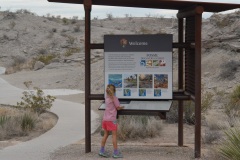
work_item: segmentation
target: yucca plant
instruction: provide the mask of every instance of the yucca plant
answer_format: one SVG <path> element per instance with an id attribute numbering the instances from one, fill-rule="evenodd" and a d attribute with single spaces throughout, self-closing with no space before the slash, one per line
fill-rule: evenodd
<path id="1" fill-rule="evenodd" d="M 22 116 L 21 121 L 21 127 L 22 131 L 30 131 L 34 128 L 36 123 L 36 119 L 32 114 L 26 113 Z"/>
<path id="2" fill-rule="evenodd" d="M 228 121 L 231 127 L 234 127 L 235 124 L 234 123 L 235 119 L 239 117 L 240 115 L 240 106 L 239 108 L 240 104 L 240 85 L 238 86 L 237 86 L 229 96 L 229 100 L 225 103 L 224 109 L 226 116 L 227 114 L 228 120 Z"/>
<path id="3" fill-rule="evenodd" d="M 11 118 L 5 115 L 1 116 L 0 117 L 0 125 L 1 127 Z"/>
<path id="4" fill-rule="evenodd" d="M 222 145 L 220 146 L 219 151 L 222 156 L 227 159 L 232 160 L 240 160 L 240 130 L 235 128 L 233 129 L 231 129 L 225 132 L 226 136 L 226 138 Z"/>

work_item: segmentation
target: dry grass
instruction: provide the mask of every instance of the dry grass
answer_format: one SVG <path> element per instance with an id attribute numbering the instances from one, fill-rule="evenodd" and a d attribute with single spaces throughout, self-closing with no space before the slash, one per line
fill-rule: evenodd
<path id="1" fill-rule="evenodd" d="M 156 117 L 146 116 L 121 116 L 119 119 L 119 126 L 118 135 L 119 139 L 124 141 L 128 139 L 137 139 L 142 138 L 140 139 L 147 138 L 152 138 L 160 135 L 162 128 L 162 124 L 160 118 Z"/>
<path id="2" fill-rule="evenodd" d="M 38 123 L 36 124 L 36 128 L 40 129 L 41 130 L 45 131 L 50 130 L 48 129 L 54 127 L 54 126 L 56 123 L 56 119 L 51 119 L 53 118 L 49 117 L 49 113 L 42 113 L 44 114 L 40 114 L 38 118 Z"/>
<path id="3" fill-rule="evenodd" d="M 57 116 L 52 114 L 53 113 L 46 112 L 42 114 L 38 115 L 32 112 L 30 112 L 26 110 L 13 107 L 12 106 L 0 105 L 0 117 L 7 117 L 7 118 L 0 126 L 0 131 L 1 129 L 0 136 L 0 140 L 7 140 L 16 139 L 16 138 L 24 141 L 29 139 L 34 138 L 34 135 L 37 136 L 45 132 L 50 129 L 56 124 L 57 120 Z"/>

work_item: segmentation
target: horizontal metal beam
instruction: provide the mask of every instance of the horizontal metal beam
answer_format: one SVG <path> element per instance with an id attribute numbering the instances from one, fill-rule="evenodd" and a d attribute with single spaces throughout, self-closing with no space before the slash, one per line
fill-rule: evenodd
<path id="1" fill-rule="evenodd" d="M 191 100 L 191 96 L 190 94 L 186 94 L 186 92 L 182 91 L 174 91 L 173 94 L 173 99 L 171 100 Z M 90 100 L 104 100 L 104 94 L 92 94 L 89 96 Z M 149 100 L 144 99 L 147 101 Z M 137 100 L 139 100 L 138 98 Z M 154 100 L 156 100 L 155 98 Z"/>
<path id="2" fill-rule="evenodd" d="M 207 2 L 190 1 L 182 0 L 133 0 L 93 0 L 92 5 L 112 6 L 126 7 L 145 8 L 165 9 L 177 10 L 181 10 L 185 8 L 188 8 L 192 6 L 198 6 L 196 5 L 202 6 L 206 12 L 220 12 L 235 9 L 240 8 L 240 4 L 228 3 Z M 68 3 L 79 4 L 83 4 L 85 0 L 48 0 L 48 2 Z"/>
<path id="3" fill-rule="evenodd" d="M 119 115 L 117 116 L 122 115 L 141 115 L 154 116 L 158 116 L 162 119 L 166 119 L 166 111 L 154 111 L 138 110 L 119 110 L 117 114 Z"/>
<path id="4" fill-rule="evenodd" d="M 195 47 L 195 43 L 172 43 L 173 48 L 188 48 L 186 49 L 190 48 L 194 48 Z M 90 45 L 90 49 L 104 49 L 104 43 L 98 43 L 100 44 L 93 43 L 91 44 Z"/>

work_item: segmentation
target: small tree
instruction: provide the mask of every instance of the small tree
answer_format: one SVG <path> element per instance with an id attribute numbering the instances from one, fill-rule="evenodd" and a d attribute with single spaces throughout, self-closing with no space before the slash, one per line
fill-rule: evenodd
<path id="1" fill-rule="evenodd" d="M 52 104 L 56 98 L 54 96 L 50 96 L 50 95 L 45 96 L 43 91 L 40 89 L 36 87 L 34 87 L 32 88 L 36 91 L 24 91 L 23 93 L 23 97 L 20 99 L 24 100 L 20 102 L 17 102 L 17 107 L 21 107 L 23 108 L 30 109 L 34 112 L 38 114 L 40 114 L 46 111 L 46 109 L 50 109 L 52 106 Z M 30 85 L 32 85 L 32 82 L 30 81 L 28 82 L 24 82 L 24 84 L 29 90 Z"/>

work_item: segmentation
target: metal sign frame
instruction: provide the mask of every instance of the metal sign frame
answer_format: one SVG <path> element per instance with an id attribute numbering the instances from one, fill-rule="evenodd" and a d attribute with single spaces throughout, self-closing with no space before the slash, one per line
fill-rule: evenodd
<path id="1" fill-rule="evenodd" d="M 195 158 L 201 157 L 201 38 L 202 18 L 202 14 L 204 11 L 209 12 L 220 12 L 240 8 L 240 4 L 223 3 L 203 2 L 180 0 L 137 0 L 139 1 L 131 0 L 67 0 L 49 0 L 47 1 L 52 2 L 83 4 L 85 11 L 85 149 L 86 153 L 91 152 L 91 100 L 104 100 L 104 94 L 92 94 L 91 91 L 91 50 L 96 49 L 104 49 L 104 44 L 97 44 L 91 43 L 91 13 L 92 5 L 120 6 L 125 7 L 151 8 L 164 9 L 169 9 L 178 10 L 177 16 L 178 20 L 178 42 L 172 44 L 173 48 L 178 48 L 178 90 L 173 92 L 173 100 L 178 100 L 178 113 L 179 117 L 178 124 L 178 146 L 183 146 L 183 104 L 184 100 L 191 100 L 195 102 L 195 139 L 194 154 Z M 135 113 L 132 112 L 126 112 L 125 114 L 131 115 Z M 137 111 L 135 112 L 141 113 L 141 111 Z"/>

